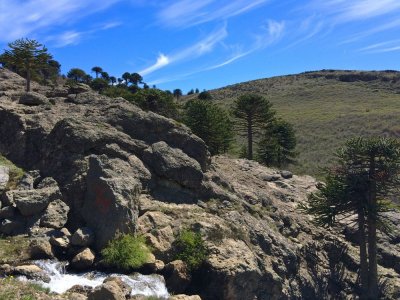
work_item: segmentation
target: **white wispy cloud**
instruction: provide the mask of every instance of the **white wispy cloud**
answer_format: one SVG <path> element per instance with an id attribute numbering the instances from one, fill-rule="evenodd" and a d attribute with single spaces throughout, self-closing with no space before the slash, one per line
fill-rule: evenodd
<path id="1" fill-rule="evenodd" d="M 169 54 L 171 55 L 160 54 L 154 64 L 146 68 L 139 72 L 142 76 L 150 74 L 155 71 L 160 69 L 170 64 L 180 62 L 189 59 L 194 59 L 210 52 L 214 49 L 216 45 L 228 36 L 226 25 L 217 30 L 209 34 L 208 36 L 196 43 L 175 53 Z"/>
<path id="2" fill-rule="evenodd" d="M 360 52 L 371 53 L 380 53 L 398 51 L 400 50 L 400 39 L 395 39 L 397 40 L 394 40 L 378 43 L 373 44 L 359 49 Z"/>
<path id="3" fill-rule="evenodd" d="M 230 18 L 247 12 L 269 2 L 269 0 L 255 0 L 251 1 L 245 0 L 204 0 L 200 1 L 194 0 L 181 0 L 177 1 L 170 1 L 158 14 L 159 22 L 170 27 L 189 27 L 216 20 L 225 20 Z"/>
<path id="4" fill-rule="evenodd" d="M 255 39 L 256 41 L 253 47 L 254 50 L 256 50 L 264 48 L 280 40 L 284 35 L 286 26 L 286 21 L 267 20 L 266 25 L 262 26 L 262 33 L 260 34 L 255 35 Z"/>
<path id="5" fill-rule="evenodd" d="M 400 1 L 396 0 L 328 0 L 324 1 L 314 0 L 312 3 L 311 7 L 327 14 L 334 17 L 334 21 L 338 23 L 363 20 L 394 13 L 400 9 Z"/>
<path id="6" fill-rule="evenodd" d="M 85 16 L 105 9 L 122 0 L 82 0 L 78 1 L 62 0 L 53 1 L 41 0 L 0 0 L 0 41 L 6 42 L 14 40 L 18 38 L 34 35 L 44 31 L 49 30 L 59 25 L 75 21 Z M 78 37 L 71 32 L 70 34 L 66 33 L 64 37 L 66 41 L 75 39 Z"/>

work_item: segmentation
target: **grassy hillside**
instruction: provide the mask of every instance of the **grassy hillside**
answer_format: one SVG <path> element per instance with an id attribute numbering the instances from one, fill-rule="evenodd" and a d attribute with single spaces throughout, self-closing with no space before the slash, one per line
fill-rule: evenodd
<path id="1" fill-rule="evenodd" d="M 294 75 L 264 79 L 237 84 L 216 90 L 210 91 L 214 100 L 220 105 L 228 109 L 239 95 L 249 92 L 263 94 L 273 103 L 278 115 L 293 124 L 297 132 L 299 157 L 298 164 L 289 168 L 295 172 L 321 176 L 323 171 L 319 168 L 328 165 L 333 158 L 333 153 L 336 148 L 342 145 L 347 138 L 360 135 L 377 135 L 400 136 L 400 72 L 390 71 L 372 72 L 323 70 L 316 72 L 310 72 Z M 196 95 L 186 97 L 187 100 Z"/>

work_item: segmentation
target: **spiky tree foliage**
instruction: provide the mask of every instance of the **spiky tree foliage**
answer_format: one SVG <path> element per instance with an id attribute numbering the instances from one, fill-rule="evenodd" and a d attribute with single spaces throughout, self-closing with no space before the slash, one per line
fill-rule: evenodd
<path id="1" fill-rule="evenodd" d="M 109 78 L 112 85 L 115 85 L 116 81 L 117 83 L 117 78 L 113 76 L 112 76 Z"/>
<path id="2" fill-rule="evenodd" d="M 362 299 L 378 299 L 377 249 L 377 229 L 388 230 L 383 213 L 395 209 L 389 198 L 399 192 L 400 178 L 400 144 L 397 140 L 385 138 L 355 138 L 346 142 L 345 146 L 337 152 L 338 163 L 336 167 L 329 170 L 325 185 L 321 186 L 318 192 L 310 195 L 306 204 L 299 206 L 302 210 L 314 216 L 314 222 L 321 226 L 332 226 L 341 218 L 342 222 L 354 214 L 358 225 L 360 256 L 360 272 Z"/>
<path id="3" fill-rule="evenodd" d="M 96 78 L 90 83 L 90 87 L 94 90 L 101 92 L 107 88 L 108 86 L 108 81 L 102 78 Z"/>
<path id="4" fill-rule="evenodd" d="M 184 121 L 187 126 L 207 144 L 212 155 L 223 153 L 228 150 L 233 139 L 233 131 L 232 129 L 233 125 L 227 113 L 216 105 L 207 101 L 195 100 L 191 100 L 185 106 L 185 114 Z"/>
<path id="5" fill-rule="evenodd" d="M 173 92 L 174 97 L 178 100 L 180 99 L 181 96 L 182 98 L 183 93 L 182 95 L 182 90 L 180 89 L 175 89 Z"/>
<path id="6" fill-rule="evenodd" d="M 152 89 L 146 88 L 148 89 L 140 89 L 135 93 L 130 96 L 128 100 L 132 101 L 139 105 L 142 109 L 152 111 L 167 117 L 172 118 L 176 118 L 178 114 L 177 107 L 174 101 L 173 96 L 163 91 L 156 89 Z"/>
<path id="7" fill-rule="evenodd" d="M 260 142 L 258 143 L 257 160 L 262 163 L 268 166 L 283 167 L 295 162 L 295 158 L 297 154 L 295 151 L 296 143 L 296 139 L 295 132 L 291 124 L 281 119 L 277 119 L 270 124 L 263 132 Z"/>
<path id="8" fill-rule="evenodd" d="M 130 81 L 131 75 L 129 72 L 124 72 L 126 73 L 123 73 L 121 77 L 122 77 L 122 78 L 125 82 L 125 84 L 127 87 Z"/>
<path id="9" fill-rule="evenodd" d="M 4 52 L 0 57 L 0 62 L 3 66 L 12 70 L 25 77 L 26 81 L 26 91 L 30 91 L 30 85 L 32 77 L 42 70 L 49 67 L 49 63 L 52 59 L 52 56 L 47 52 L 47 48 L 35 40 L 31 40 L 26 38 L 22 38 L 8 44 L 9 49 Z"/>
<path id="10" fill-rule="evenodd" d="M 101 67 L 97 66 L 94 67 L 90 70 L 95 73 L 95 78 L 98 78 L 99 74 L 101 74 L 102 71 L 103 73 L 103 69 Z"/>
<path id="11" fill-rule="evenodd" d="M 77 82 L 87 82 L 89 78 L 88 78 L 86 73 L 82 69 L 76 68 L 72 68 L 67 74 L 67 78 L 71 79 Z"/>
<path id="12" fill-rule="evenodd" d="M 259 133 L 263 129 L 274 120 L 275 113 L 272 109 L 272 105 L 267 99 L 262 96 L 255 94 L 246 94 L 239 97 L 234 103 L 233 110 L 233 114 L 237 120 L 236 125 L 238 129 L 241 134 L 247 137 L 247 151 L 248 159 L 253 160 L 253 145 L 254 135 Z"/>
<path id="13" fill-rule="evenodd" d="M 198 94 L 198 99 L 203 100 L 212 100 L 212 94 L 211 96 L 210 92 L 206 91 L 203 91 Z"/>
<path id="14" fill-rule="evenodd" d="M 103 71 L 99 74 L 101 75 L 101 79 L 104 79 L 105 81 L 110 82 L 110 77 L 108 73 L 104 71 Z"/>
<path id="15" fill-rule="evenodd" d="M 142 83 L 143 79 L 143 78 L 140 74 L 136 73 L 132 73 L 131 75 L 130 73 L 129 81 L 134 85 L 138 86 L 139 83 Z"/>

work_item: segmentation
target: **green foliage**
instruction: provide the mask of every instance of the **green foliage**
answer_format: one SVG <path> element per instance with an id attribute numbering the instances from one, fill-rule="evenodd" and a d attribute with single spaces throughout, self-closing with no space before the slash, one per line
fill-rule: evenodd
<path id="1" fill-rule="evenodd" d="M 200 267 L 207 258 L 209 252 L 204 242 L 200 233 L 185 229 L 181 231 L 176 241 L 177 254 L 176 259 L 179 259 L 185 262 L 192 271 Z"/>
<path id="2" fill-rule="evenodd" d="M 9 180 L 8 184 L 6 188 L 8 189 L 12 189 L 16 188 L 17 185 L 24 174 L 24 170 L 20 168 L 15 165 L 10 161 L 0 154 L 0 166 L 5 166 L 9 168 Z"/>
<path id="3" fill-rule="evenodd" d="M 212 94 L 211 96 L 210 92 L 206 91 L 203 91 L 198 94 L 198 99 L 201 100 L 212 100 Z"/>
<path id="4" fill-rule="evenodd" d="M 140 236 L 136 237 L 128 234 L 123 234 L 118 236 L 113 240 L 109 242 L 109 243 L 101 252 L 104 258 L 105 262 L 113 266 L 126 270 L 133 268 L 135 269 L 140 267 L 147 262 L 151 253 L 150 249 L 146 246 L 144 238 Z"/>
<path id="5" fill-rule="evenodd" d="M 83 82 L 87 81 L 88 78 L 86 73 L 84 70 L 77 68 L 71 68 L 67 74 L 67 78 L 68 78 L 75 81 L 75 82 L 79 82 L 83 83 Z"/>
<path id="6" fill-rule="evenodd" d="M 94 67 L 90 70 L 95 73 L 96 78 L 98 78 L 98 76 L 102 71 L 103 73 L 103 69 L 101 67 L 97 66 Z"/>
<path id="7" fill-rule="evenodd" d="M 93 90 L 101 92 L 106 89 L 109 85 L 108 86 L 108 81 L 102 78 L 95 78 L 95 79 L 91 81 L 90 86 Z"/>
<path id="8" fill-rule="evenodd" d="M 232 123 L 227 113 L 223 110 L 211 102 L 196 100 L 192 100 L 187 103 L 185 107 L 185 116 L 184 121 L 187 126 L 207 144 L 212 155 L 222 153 L 228 150 L 233 138 Z"/>
<path id="9" fill-rule="evenodd" d="M 175 89 L 173 92 L 174 97 L 178 100 L 179 100 L 182 95 L 182 90 L 180 89 Z"/>
<path id="10" fill-rule="evenodd" d="M 295 158 L 297 154 L 294 150 L 296 146 L 296 139 L 295 132 L 291 124 L 281 119 L 277 119 L 270 124 L 264 131 L 258 146 L 257 160 L 262 163 L 268 166 L 283 167 L 295 162 Z"/>
<path id="11" fill-rule="evenodd" d="M 5 67 L 17 73 L 26 78 L 26 90 L 30 92 L 30 83 L 31 79 L 43 79 L 52 78 L 59 74 L 60 64 L 52 59 L 52 56 L 47 52 L 47 48 L 35 40 L 31 40 L 26 38 L 27 39 L 20 39 L 8 44 L 9 49 L 4 52 L 0 57 L 0 63 Z"/>
<path id="12" fill-rule="evenodd" d="M 156 89 L 151 89 L 141 89 L 126 100 L 132 101 L 142 108 L 142 109 L 152 111 L 167 117 L 172 118 L 177 118 L 178 114 L 177 106 L 174 100 L 172 95 L 163 91 Z"/>
<path id="13" fill-rule="evenodd" d="M 247 138 L 248 148 L 247 146 L 248 159 L 253 159 L 253 143 L 254 135 L 259 134 L 261 130 L 266 128 L 275 118 L 275 113 L 272 109 L 272 104 L 265 98 L 259 95 L 253 94 L 245 94 L 236 99 L 233 106 L 233 114 L 236 118 L 236 126 L 241 134 Z"/>

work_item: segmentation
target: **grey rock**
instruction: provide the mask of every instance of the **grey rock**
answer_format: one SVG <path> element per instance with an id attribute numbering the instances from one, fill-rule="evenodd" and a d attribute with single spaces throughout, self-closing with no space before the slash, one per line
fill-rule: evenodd
<path id="1" fill-rule="evenodd" d="M 9 168 L 4 166 L 0 166 L 0 193 L 5 189 L 9 181 Z"/>
<path id="2" fill-rule="evenodd" d="M 3 192 L 0 196 L 0 198 L 2 205 L 3 206 L 12 206 L 14 204 L 13 195 L 12 191 L 5 191 L 7 192 Z"/>
<path id="3" fill-rule="evenodd" d="M 61 200 L 56 200 L 54 201 L 49 203 L 49 204 L 43 216 L 42 217 L 40 222 L 40 226 L 44 227 L 55 228 L 57 229 L 62 228 L 67 223 L 68 219 L 68 215 L 69 209 L 68 205 Z"/>
<path id="4" fill-rule="evenodd" d="M 95 256 L 94 252 L 90 249 L 89 248 L 85 248 L 77 254 L 71 261 L 71 267 L 77 270 L 84 270 L 92 266 L 93 262 L 94 262 Z"/>
<path id="5" fill-rule="evenodd" d="M 281 176 L 285 179 L 289 179 L 293 177 L 293 176 L 292 172 L 288 171 L 282 171 L 280 172 Z"/>
<path id="6" fill-rule="evenodd" d="M 56 237 L 52 236 L 49 241 L 51 245 L 61 248 L 66 249 L 70 247 L 70 240 L 69 238 L 65 236 L 61 237 Z"/>
<path id="7" fill-rule="evenodd" d="M 138 211 L 138 199 L 141 189 L 141 184 L 139 180 L 134 177 L 125 176 L 130 169 L 129 164 L 119 159 L 108 159 L 104 156 L 96 156 L 92 155 L 89 159 L 89 168 L 86 179 L 87 189 L 82 210 L 82 215 L 87 225 L 94 230 L 96 238 L 95 243 L 96 248 L 100 249 L 106 245 L 118 232 L 125 233 L 134 232 Z"/>
<path id="8" fill-rule="evenodd" d="M 49 240 L 43 238 L 39 238 L 32 241 L 29 246 L 29 252 L 32 259 L 49 259 L 54 258 L 54 255 L 52 247 L 49 241 Z"/>
<path id="9" fill-rule="evenodd" d="M 48 104 L 49 102 L 47 97 L 41 94 L 34 92 L 27 92 L 20 97 L 19 102 L 21 104 L 32 106 Z"/>
<path id="10" fill-rule="evenodd" d="M 71 240 L 71 244 L 75 246 L 79 246 L 84 247 L 91 246 L 89 245 L 93 244 L 95 235 L 94 234 L 93 230 L 87 227 L 84 227 L 79 229 L 72 235 Z"/>
<path id="11" fill-rule="evenodd" d="M 25 227 L 25 224 L 20 220 L 8 219 L 4 219 L 0 224 L 0 232 L 7 235 L 13 235 L 18 234 L 24 231 Z"/>
<path id="12" fill-rule="evenodd" d="M 16 210 L 15 207 L 11 206 L 5 206 L 7 207 L 3 207 L 0 211 L 0 220 L 3 219 L 10 219 L 14 218 Z"/>
<path id="13" fill-rule="evenodd" d="M 264 174 L 260 175 L 260 178 L 265 181 L 271 182 L 276 181 L 280 179 L 281 179 L 281 178 L 280 174 Z"/>
<path id="14" fill-rule="evenodd" d="M 167 143 L 163 142 L 159 142 L 152 145 L 150 149 L 146 150 L 143 160 L 153 169 L 156 174 L 164 178 L 175 181 L 183 186 L 196 189 L 200 188 L 203 178 L 203 173 L 200 164 L 195 160 L 187 155 L 180 149 L 169 147 Z"/>
<path id="15" fill-rule="evenodd" d="M 91 88 L 88 85 L 80 83 L 78 83 L 73 85 L 69 88 L 69 89 L 67 93 L 70 94 L 78 94 L 82 93 L 91 92 Z"/>

